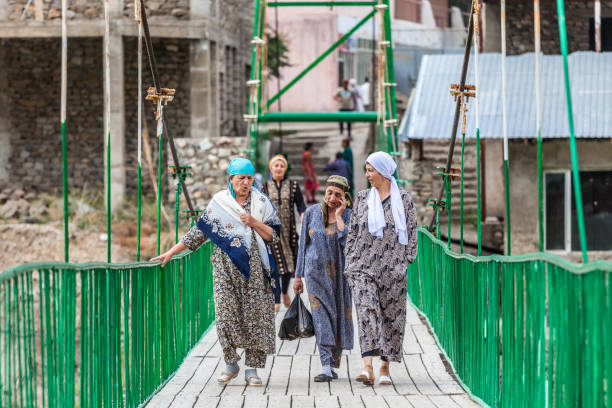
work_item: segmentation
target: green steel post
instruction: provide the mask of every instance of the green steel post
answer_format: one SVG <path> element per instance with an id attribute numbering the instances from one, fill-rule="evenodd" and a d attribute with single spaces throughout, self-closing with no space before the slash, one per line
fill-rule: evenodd
<path id="1" fill-rule="evenodd" d="M 262 123 L 275 122 L 352 122 L 376 122 L 378 117 L 378 113 L 374 111 L 356 112 L 350 111 L 352 112 L 267 112 L 259 115 L 258 122 Z"/>
<path id="2" fill-rule="evenodd" d="M 481 225 L 482 212 L 481 193 L 481 164 L 480 137 L 480 131 L 478 127 L 476 130 L 476 184 L 477 206 L 477 228 L 478 250 L 478 256 L 482 256 L 482 248 Z"/>
<path id="3" fill-rule="evenodd" d="M 107 136 L 107 167 L 106 171 L 107 179 L 107 228 L 107 262 L 111 264 L 111 218 L 112 214 L 111 207 L 111 147 L 110 129 Z"/>
<path id="4" fill-rule="evenodd" d="M 136 259 L 138 263 L 140 261 L 141 243 L 141 230 L 142 198 L 142 168 L 140 163 L 138 163 L 138 180 L 137 203 L 137 246 Z"/>
<path id="5" fill-rule="evenodd" d="M 506 224 L 507 256 L 511 256 L 511 230 L 510 207 L 510 202 L 509 179 L 509 164 L 507 158 L 504 162 L 504 172 L 505 194 L 506 218 L 505 222 Z"/>
<path id="6" fill-rule="evenodd" d="M 251 65 L 250 80 L 252 81 L 256 80 L 256 75 L 260 73 L 259 68 L 256 63 L 258 50 L 259 45 L 252 41 L 251 48 Z M 247 147 L 252 151 L 248 153 L 252 161 L 255 150 L 257 148 L 257 144 L 253 145 L 253 139 L 257 137 L 257 123 L 247 122 L 249 142 Z M 261 21 L 260 14 L 260 0 L 255 0 L 254 11 L 255 21 L 253 29 L 252 39 L 259 37 Z M 250 89 L 249 94 L 247 112 L 251 113 L 253 105 L 257 101 L 253 101 Z M 254 113 L 258 115 L 258 112 Z"/>
<path id="7" fill-rule="evenodd" d="M 464 253 L 464 162 L 465 140 L 465 133 L 462 133 L 461 159 L 461 169 L 460 192 L 460 253 Z"/>
<path id="8" fill-rule="evenodd" d="M 181 186 L 181 177 L 180 173 L 177 177 L 177 188 L 176 197 L 175 218 L 175 243 L 178 243 L 179 221 L 180 204 Z"/>
<path id="9" fill-rule="evenodd" d="M 375 6 L 379 3 L 376 1 L 346 1 L 341 1 L 276 1 L 267 3 L 267 7 L 297 7 L 320 6 L 334 7 L 341 6 Z"/>
<path id="10" fill-rule="evenodd" d="M 393 50 L 391 45 L 393 44 L 391 27 L 390 6 L 390 0 L 383 0 L 383 4 L 387 6 L 385 9 L 383 14 L 384 18 L 384 22 L 385 40 L 389 42 L 390 46 L 386 47 L 386 61 L 387 67 L 386 71 L 388 76 L 387 80 L 390 84 L 395 83 Z M 388 119 L 397 119 L 396 98 L 396 91 L 394 86 L 390 86 L 388 91 L 391 105 L 391 112 L 388 112 Z M 395 139 L 390 146 L 397 146 L 397 125 L 390 125 L 388 132 L 392 138 L 395 134 Z"/>
<path id="11" fill-rule="evenodd" d="M 267 101 L 266 107 L 269 107 L 273 103 L 311 70 L 316 66 L 324 59 L 341 44 L 345 41 L 355 32 L 368 21 L 371 17 L 375 15 L 376 10 L 372 10 L 350 30 L 342 36 L 331 46 L 325 51 L 314 61 L 309 65 L 286 85 L 275 95 Z M 392 75 L 392 70 L 389 74 Z M 392 95 L 395 95 L 394 90 Z"/>
<path id="12" fill-rule="evenodd" d="M 158 186 L 157 209 L 157 235 L 156 252 L 158 256 L 160 253 L 160 242 L 161 220 L 161 209 L 162 187 L 162 167 L 163 145 L 163 133 L 160 133 L 159 137 L 158 154 Z"/>
<path id="13" fill-rule="evenodd" d="M 448 235 L 447 239 L 448 245 L 449 250 L 451 247 L 451 243 L 452 221 L 452 194 L 451 177 L 447 175 L 443 177 L 445 177 L 446 191 L 446 207 L 448 214 Z"/>
<path id="14" fill-rule="evenodd" d="M 578 229 L 583 261 L 584 263 L 588 263 L 587 248 L 587 243 L 584 220 L 581 185 L 576 140 L 574 130 L 573 113 L 571 93 L 568 61 L 567 57 L 568 51 L 564 4 L 564 0 L 557 0 L 557 9 L 560 39 L 561 51 L 563 58 L 563 62 L 565 83 L 566 99 L 570 137 L 570 145 L 573 181 L 573 186 L 576 209 Z"/>
<path id="15" fill-rule="evenodd" d="M 68 175 L 67 152 L 66 123 L 65 121 L 61 123 L 62 145 L 62 170 L 63 186 L 64 216 L 64 248 L 65 262 L 69 262 L 69 211 L 68 188 Z"/>
<path id="16" fill-rule="evenodd" d="M 542 156 L 542 145 L 541 132 L 538 128 L 537 147 L 537 162 L 538 192 L 538 218 L 539 240 L 539 250 L 541 253 L 544 249 L 543 245 L 544 241 L 543 210 L 543 179 Z"/>

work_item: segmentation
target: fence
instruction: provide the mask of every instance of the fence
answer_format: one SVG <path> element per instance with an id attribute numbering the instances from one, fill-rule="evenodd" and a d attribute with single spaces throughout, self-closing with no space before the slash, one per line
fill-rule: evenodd
<path id="1" fill-rule="evenodd" d="M 192 347 L 214 320 L 214 307 L 212 295 L 212 267 L 209 261 L 213 245 L 209 242 L 193 253 L 185 253 L 176 257 L 162 270 L 157 263 L 107 264 L 101 263 L 77 265 L 59 263 L 29 264 L 6 271 L 0 275 L 0 407 L 46 406 L 79 407 L 129 407 L 141 405 L 172 375 Z"/>
<path id="2" fill-rule="evenodd" d="M 441 345 L 445 349 L 459 376 L 475 395 L 493 407 L 612 407 L 612 286 L 610 282 L 612 262 L 597 261 L 584 265 L 577 265 L 558 257 L 543 253 L 508 257 L 501 256 L 477 257 L 456 254 L 424 229 L 419 229 L 419 248 L 417 260 L 408 269 L 408 291 L 412 300 L 428 317 Z"/>

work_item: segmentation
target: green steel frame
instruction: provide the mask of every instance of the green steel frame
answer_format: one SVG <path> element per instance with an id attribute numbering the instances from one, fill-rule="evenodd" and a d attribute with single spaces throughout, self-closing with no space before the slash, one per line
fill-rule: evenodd
<path id="1" fill-rule="evenodd" d="M 89 264 L 47 263 L 23 265 L 0 274 L 0 406 L 135 407 L 142 405 L 178 368 L 189 351 L 199 340 L 214 320 L 211 255 L 213 246 L 209 241 L 196 251 L 178 255 L 162 269 L 159 264 L 150 262 L 127 264 L 93 263 Z"/>
<path id="2" fill-rule="evenodd" d="M 612 261 L 596 261 L 586 264 L 576 264 L 557 256 L 541 253 L 513 256 L 474 256 L 456 253 L 447 248 L 447 243 L 437 239 L 424 228 L 419 228 L 418 258 L 408 267 L 408 294 L 412 301 L 428 318 L 439 343 L 446 353 L 460 378 L 473 394 L 492 407 L 612 407 L 612 348 L 608 347 L 612 332 Z"/>
<path id="3" fill-rule="evenodd" d="M 377 131 L 377 147 L 390 153 L 396 153 L 397 116 L 394 83 L 393 50 L 391 32 L 391 21 L 389 0 L 369 1 L 281 1 L 267 2 L 260 0 L 255 0 L 255 9 L 251 60 L 250 91 L 247 120 L 247 147 L 245 151 L 253 162 L 260 163 L 260 146 L 266 122 L 378 122 Z M 378 112 L 267 112 L 268 108 L 323 60 L 333 52 L 362 26 L 377 14 L 381 14 L 383 29 L 379 44 L 379 51 L 385 54 L 384 76 L 380 80 L 388 85 L 381 88 L 385 109 L 384 117 Z M 265 13 L 267 7 L 290 7 L 333 6 L 360 6 L 372 9 L 357 24 L 335 42 L 277 93 L 267 100 L 263 100 L 263 66 Z"/>

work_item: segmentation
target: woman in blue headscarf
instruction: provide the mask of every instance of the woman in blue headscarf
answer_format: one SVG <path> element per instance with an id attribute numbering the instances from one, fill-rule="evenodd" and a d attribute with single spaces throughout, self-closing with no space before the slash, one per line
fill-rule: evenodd
<path id="1" fill-rule="evenodd" d="M 217 381 L 221 386 L 228 383 L 239 374 L 237 347 L 245 349 L 245 379 L 248 385 L 259 386 L 263 383 L 256 370 L 265 366 L 267 354 L 275 353 L 274 302 L 280 295 L 279 279 L 268 244 L 278 242 L 280 233 L 280 221 L 275 207 L 266 196 L 253 187 L 255 170 L 251 162 L 243 157 L 232 160 L 228 168 L 229 177 L 228 188 L 214 195 L 198 223 L 169 251 L 153 259 L 162 261 L 162 267 L 176 254 L 187 249 L 194 251 L 208 238 L 215 244 L 212 257 L 213 269 L 213 289 L 218 337 L 223 350 L 226 366 Z"/>

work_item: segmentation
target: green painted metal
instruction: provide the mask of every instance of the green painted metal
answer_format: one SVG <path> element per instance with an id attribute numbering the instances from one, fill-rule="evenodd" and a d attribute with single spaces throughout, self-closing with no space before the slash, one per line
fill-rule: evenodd
<path id="1" fill-rule="evenodd" d="M 445 207 L 447 211 L 448 216 L 447 237 L 447 246 L 450 250 L 451 246 L 451 242 L 452 222 L 452 188 L 451 183 L 452 179 L 447 175 L 443 176 L 446 188 L 446 196 Z"/>
<path id="2" fill-rule="evenodd" d="M 537 166 L 538 188 L 538 220 L 539 242 L 539 250 L 540 252 L 544 251 L 544 224 L 543 193 L 543 176 L 542 145 L 541 132 L 542 131 L 538 130 L 537 145 Z"/>
<path id="3" fill-rule="evenodd" d="M 465 144 L 465 133 L 462 133 L 461 157 L 460 190 L 460 252 L 463 253 L 464 251 L 464 178 Z"/>
<path id="4" fill-rule="evenodd" d="M 138 184 L 137 191 L 137 236 L 136 261 L 139 262 L 141 253 L 141 227 L 142 205 L 142 168 L 141 163 L 138 163 L 137 186 Z"/>
<path id="5" fill-rule="evenodd" d="M 269 7 L 293 7 L 298 6 L 298 7 L 321 6 L 337 7 L 340 6 L 375 6 L 379 3 L 376 1 L 276 1 L 274 2 L 268 2 L 266 5 Z"/>
<path id="6" fill-rule="evenodd" d="M 388 6 L 382 10 L 385 39 L 390 45 L 385 47 L 386 58 L 385 77 L 386 83 L 395 84 L 393 47 L 392 32 L 391 27 L 390 0 L 382 0 L 382 5 Z M 385 93 L 384 97 L 387 108 L 386 113 L 386 120 L 397 120 L 396 97 L 396 91 L 395 86 L 384 87 Z M 386 127 L 388 143 L 387 152 L 396 151 L 394 146 L 398 146 L 397 133 L 397 123 Z M 396 173 L 396 179 L 398 176 Z"/>
<path id="7" fill-rule="evenodd" d="M 62 147 L 62 169 L 63 191 L 63 197 L 64 207 L 63 211 L 64 219 L 64 256 L 65 262 L 69 262 L 69 209 L 68 186 L 67 140 L 66 131 L 66 124 L 65 121 L 61 123 Z"/>
<path id="8" fill-rule="evenodd" d="M 174 373 L 188 353 L 214 321 L 214 308 L 212 292 L 212 243 L 208 242 L 195 252 L 187 251 L 177 256 L 161 270 L 159 264 L 150 262 L 126 264 L 92 263 L 88 264 L 46 263 L 22 265 L 0 274 L 0 407 L 34 406 L 89 407 L 140 407 Z"/>
<path id="9" fill-rule="evenodd" d="M 162 170 L 163 148 L 163 133 L 159 133 L 158 156 L 158 178 L 157 182 L 158 186 L 157 205 L 157 229 L 156 250 L 156 254 L 159 255 L 160 253 L 160 244 L 161 222 L 161 212 L 162 190 Z"/>
<path id="10" fill-rule="evenodd" d="M 364 111 L 362 112 L 268 112 L 259 115 L 259 122 L 265 123 L 272 122 L 348 122 L 377 122 L 377 112 L 369 111 Z"/>
<path id="11" fill-rule="evenodd" d="M 270 107 L 277 99 L 285 93 L 295 84 L 339 46 L 343 43 L 372 17 L 376 14 L 376 10 L 374 9 L 361 20 L 350 30 L 342 36 L 316 59 L 286 85 L 277 93 L 266 102 L 266 107 Z"/>
<path id="12" fill-rule="evenodd" d="M 247 144 L 248 148 L 248 156 L 251 161 L 255 163 L 257 159 L 258 146 L 259 142 L 258 137 L 258 124 L 255 122 L 249 122 L 247 126 L 248 140 Z M 262 10 L 265 6 L 262 7 L 260 0 L 255 0 L 254 11 L 253 40 L 263 38 L 263 31 L 264 23 Z M 250 81 L 261 81 L 261 65 L 258 61 L 258 49 L 259 45 L 255 42 L 251 43 L 251 64 Z M 255 99 L 249 90 L 248 108 L 247 112 L 259 115 L 261 113 L 260 98 L 261 93 L 258 91 Z M 261 82 L 258 87 L 261 88 Z"/>
<path id="13" fill-rule="evenodd" d="M 110 139 L 111 134 L 109 129 L 107 136 L 106 166 L 106 196 L 107 218 L 107 262 L 110 263 L 111 261 L 111 221 L 112 217 L 111 196 L 111 137 Z"/>
<path id="14" fill-rule="evenodd" d="M 509 257 L 496 255 L 483 257 L 455 253 L 423 228 L 419 228 L 418 258 L 408 268 L 408 293 L 412 301 L 428 318 L 439 342 L 451 361 L 457 374 L 471 392 L 492 407 L 610 407 L 612 403 L 612 349 L 605 346 L 612 335 L 612 262 L 599 260 L 586 264 L 576 264 L 560 257 L 545 253 L 536 253 Z"/>
<path id="15" fill-rule="evenodd" d="M 581 187 L 577 149 L 574 129 L 573 114 L 571 91 L 569 73 L 569 67 L 567 57 L 568 51 L 564 4 L 563 0 L 557 0 L 557 11 L 559 28 L 561 52 L 563 57 L 563 61 L 567 108 L 570 139 L 570 146 L 573 181 L 573 187 L 576 209 L 578 229 L 583 262 L 588 263 L 587 246 L 587 242 L 585 229 Z"/>
<path id="16" fill-rule="evenodd" d="M 509 179 L 509 165 L 508 160 L 504 160 L 504 173 L 505 195 L 505 209 L 506 217 L 505 221 L 506 227 L 506 255 L 511 256 L 511 229 L 510 206 L 510 202 Z"/>
<path id="17" fill-rule="evenodd" d="M 477 228 L 478 250 L 477 254 L 480 256 L 482 255 L 482 239 L 481 232 L 482 214 L 481 181 L 481 157 L 480 134 L 480 130 L 478 127 L 476 130 L 476 184 L 477 206 Z"/>

